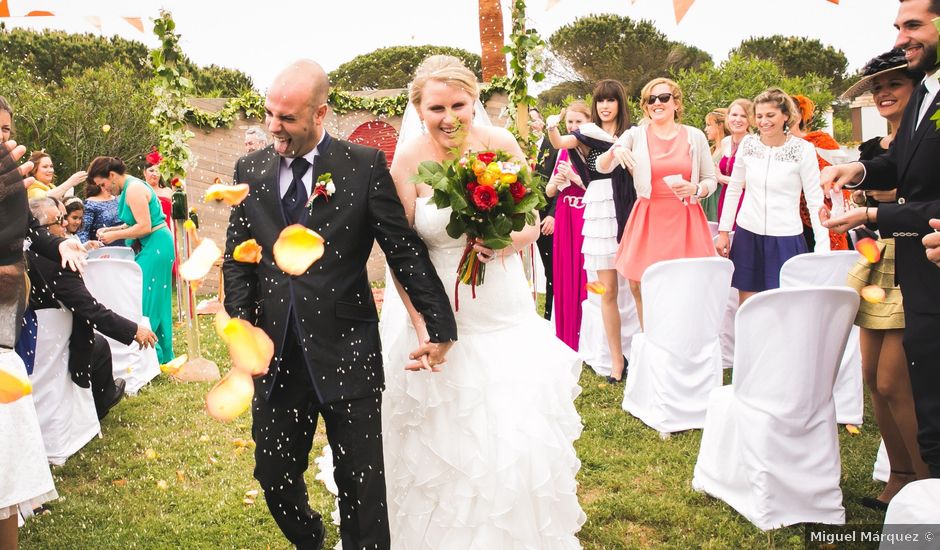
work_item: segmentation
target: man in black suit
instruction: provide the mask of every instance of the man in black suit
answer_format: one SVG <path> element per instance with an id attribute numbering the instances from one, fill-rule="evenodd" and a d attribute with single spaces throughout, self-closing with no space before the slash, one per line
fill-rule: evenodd
<path id="1" fill-rule="evenodd" d="M 539 212 L 540 218 L 540 234 L 537 243 L 545 275 L 545 302 L 544 319 L 551 319 L 553 304 L 553 242 L 555 205 L 557 197 L 550 197 L 544 209 Z M 530 127 L 533 133 L 539 136 L 536 171 L 547 182 L 553 172 L 558 153 L 544 134 L 545 123 L 537 109 L 533 108 L 529 110 L 530 120 Z"/>
<path id="2" fill-rule="evenodd" d="M 821 176 L 824 190 L 847 188 L 886 190 L 897 188 L 897 203 L 853 210 L 823 224 L 841 233 L 867 222 L 877 222 L 882 236 L 896 238 L 896 277 L 903 293 L 905 319 L 904 346 L 907 357 L 919 429 L 918 438 L 922 457 L 930 468 L 932 477 L 940 477 L 940 270 L 927 259 L 922 239 L 933 231 L 928 221 L 940 213 L 940 181 L 936 178 L 940 163 L 940 130 L 931 118 L 937 113 L 940 87 L 937 77 L 938 64 L 937 57 L 938 36 L 932 20 L 940 15 L 940 0 L 901 0 L 895 25 L 899 32 L 895 46 L 904 49 L 910 68 L 926 72 L 927 76 L 911 97 L 895 140 L 887 153 L 873 160 L 825 168 Z"/>
<path id="3" fill-rule="evenodd" d="M 411 356 L 437 366 L 457 336 L 453 310 L 421 240 L 408 224 L 381 151 L 330 137 L 323 128 L 329 84 L 325 71 L 313 61 L 300 60 L 283 71 L 268 90 L 265 103 L 267 127 L 274 144 L 239 159 L 233 181 L 250 184 L 249 196 L 231 211 L 223 268 L 226 312 L 259 325 L 275 342 L 275 357 L 268 372 L 256 380 L 253 407 L 253 435 L 257 445 L 255 475 L 264 490 L 266 502 L 281 531 L 299 548 L 321 548 L 324 530 L 320 515 L 309 508 L 304 475 L 319 415 L 323 417 L 334 457 L 341 518 L 341 536 L 344 549 L 389 548 L 381 427 L 381 396 L 384 380 L 376 311 L 365 265 L 376 239 L 397 279 L 427 323 L 430 339 Z M 283 228 L 295 223 L 311 228 L 325 239 L 325 254 L 302 275 L 290 276 L 278 269 L 271 250 Z M 259 264 L 240 263 L 231 258 L 235 245 L 252 238 L 263 248 Z M 331 180 L 333 192 L 310 198 L 315 181 Z"/>
<path id="4" fill-rule="evenodd" d="M 128 345 L 136 341 L 141 346 L 153 346 L 157 336 L 148 328 L 137 324 L 109 310 L 92 297 L 79 274 L 71 270 L 62 268 L 54 262 L 31 251 L 27 254 L 29 279 L 31 284 L 29 304 L 33 310 L 66 308 L 73 313 L 72 331 L 70 336 L 68 368 L 74 383 L 83 388 L 91 387 L 98 418 L 103 419 L 114 405 L 120 401 L 124 394 L 125 380 L 113 378 L 113 366 L 110 348 L 102 334 Z M 41 198 L 30 201 L 30 208 L 34 216 L 54 237 L 65 237 L 65 210 L 61 203 L 51 198 Z"/>

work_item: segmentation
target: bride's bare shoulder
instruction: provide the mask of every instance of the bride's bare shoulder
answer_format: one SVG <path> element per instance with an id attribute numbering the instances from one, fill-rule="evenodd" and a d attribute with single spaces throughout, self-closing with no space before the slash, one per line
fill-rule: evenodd
<path id="1" fill-rule="evenodd" d="M 401 170 L 407 172 L 414 171 L 419 163 L 427 158 L 427 145 L 425 136 L 416 136 L 416 137 L 400 144 L 396 149 L 392 165 L 392 170 Z"/>

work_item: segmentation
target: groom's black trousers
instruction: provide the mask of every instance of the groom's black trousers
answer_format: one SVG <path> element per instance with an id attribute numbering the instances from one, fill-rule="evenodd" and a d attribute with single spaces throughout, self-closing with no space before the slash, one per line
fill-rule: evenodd
<path id="1" fill-rule="evenodd" d="M 315 534 L 322 529 L 321 515 L 309 508 L 307 489 L 303 475 L 307 469 L 318 416 L 323 417 L 334 460 L 334 475 L 339 491 L 339 507 L 341 515 L 341 536 L 343 548 L 387 550 L 390 546 L 381 429 L 381 394 L 353 400 L 324 404 L 318 399 L 299 345 L 290 326 L 272 393 L 266 402 L 257 390 L 253 405 L 253 437 L 256 443 L 254 476 L 260 482 L 269 510 L 286 538 L 302 549 L 311 547 Z"/>

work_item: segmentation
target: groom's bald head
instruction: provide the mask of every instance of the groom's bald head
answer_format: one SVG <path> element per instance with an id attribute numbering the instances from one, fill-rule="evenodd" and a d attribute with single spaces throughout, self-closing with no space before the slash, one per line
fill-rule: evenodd
<path id="1" fill-rule="evenodd" d="M 329 87 L 329 81 L 326 73 L 320 65 L 312 60 L 302 59 L 292 63 L 279 73 L 267 92 L 265 100 L 266 122 L 268 130 L 274 137 L 275 151 L 280 155 L 291 158 L 304 155 L 316 146 L 322 134 L 322 125 L 328 109 L 327 102 Z"/>
<path id="2" fill-rule="evenodd" d="M 305 91 L 309 94 L 311 105 L 315 108 L 320 105 L 326 103 L 329 91 L 329 80 L 327 74 L 320 64 L 310 59 L 300 59 L 293 62 L 282 70 L 276 77 L 271 89 L 288 87 L 297 91 Z"/>

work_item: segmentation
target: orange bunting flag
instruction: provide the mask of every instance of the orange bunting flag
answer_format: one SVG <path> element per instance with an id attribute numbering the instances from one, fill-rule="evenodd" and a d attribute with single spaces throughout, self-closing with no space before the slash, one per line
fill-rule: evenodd
<path id="1" fill-rule="evenodd" d="M 10 17 L 9 7 L 8 4 L 8 0 L 0 0 L 0 17 Z"/>
<path id="2" fill-rule="evenodd" d="M 299 224 L 293 224 L 282 230 L 272 250 L 275 261 L 279 268 L 287 274 L 298 276 L 306 272 L 309 267 L 324 255 L 324 239 L 317 233 Z"/>
<path id="3" fill-rule="evenodd" d="M 212 239 L 207 238 L 202 240 L 198 247 L 193 251 L 188 260 L 179 266 L 179 274 L 185 280 L 190 282 L 202 280 L 208 273 L 218 259 L 222 257 L 222 252 Z"/>
<path id="4" fill-rule="evenodd" d="M 677 24 L 680 23 L 692 5 L 695 0 L 673 0 L 674 11 Z"/>
<path id="5" fill-rule="evenodd" d="M 210 390 L 206 397 L 206 408 L 209 415 L 220 421 L 230 421 L 246 411 L 250 407 L 254 392 L 254 383 L 250 375 L 239 369 L 233 368 Z"/>
<path id="6" fill-rule="evenodd" d="M 274 343 L 266 333 L 261 329 L 240 318 L 231 318 L 222 329 L 229 348 L 229 353 L 235 368 L 243 371 L 252 376 L 262 375 L 266 373 L 274 354 Z"/>
<path id="7" fill-rule="evenodd" d="M 862 238 L 856 244 L 856 250 L 871 264 L 875 264 L 880 260 L 881 252 L 878 247 L 876 241 L 870 238 Z"/>
<path id="8" fill-rule="evenodd" d="M 142 33 L 144 32 L 143 22 L 141 17 L 122 17 L 126 22 L 135 28 Z"/>
<path id="9" fill-rule="evenodd" d="M 42 10 L 35 10 L 27 13 L 26 16 L 29 17 L 39 17 L 54 16 L 53 12 Z"/>
<path id="10" fill-rule="evenodd" d="M 0 368 L 0 404 L 6 404 L 14 402 L 23 397 L 32 393 L 32 389 L 31 384 L 28 378 L 15 375 Z"/>
<path id="11" fill-rule="evenodd" d="M 599 295 L 603 295 L 606 291 L 606 286 L 602 283 L 598 281 L 594 281 L 586 284 L 585 287 L 588 292 Z"/>
<path id="12" fill-rule="evenodd" d="M 213 183 L 207 190 L 204 197 L 204 202 L 215 201 L 220 201 L 224 202 L 230 206 L 235 206 L 241 203 L 249 194 L 249 184 L 244 184 L 228 185 L 220 183 Z"/>
<path id="13" fill-rule="evenodd" d="M 262 257 L 261 254 L 262 248 L 255 239 L 249 239 L 236 246 L 233 252 L 232 256 L 234 260 L 239 262 L 256 264 L 260 262 Z"/>
<path id="14" fill-rule="evenodd" d="M 886 296 L 884 289 L 876 285 L 868 285 L 860 290 L 860 293 L 863 299 L 870 303 L 877 304 L 883 302 Z"/>

